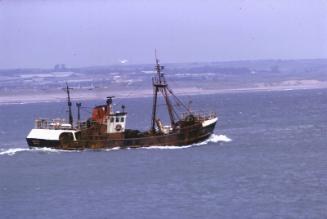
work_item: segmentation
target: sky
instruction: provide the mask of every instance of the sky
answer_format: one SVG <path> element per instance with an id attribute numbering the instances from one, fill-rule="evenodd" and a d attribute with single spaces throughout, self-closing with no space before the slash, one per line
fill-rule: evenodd
<path id="1" fill-rule="evenodd" d="M 170 62 L 201 62 L 266 59 L 302 59 L 327 58 L 327 0 L 107 0 L 7 0 L 0 0 L 0 68 L 50 68 L 59 63 L 63 63 L 71 67 L 123 64 L 119 61 L 126 60 L 124 64 L 148 64 L 154 62 L 154 50 L 157 49 L 161 61 L 165 63 Z"/>

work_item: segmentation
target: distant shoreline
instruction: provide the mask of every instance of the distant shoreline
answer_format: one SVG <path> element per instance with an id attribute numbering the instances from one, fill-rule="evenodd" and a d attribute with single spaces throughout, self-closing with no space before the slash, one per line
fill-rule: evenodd
<path id="1" fill-rule="evenodd" d="M 307 85 L 305 86 L 279 86 L 263 87 L 241 88 L 219 89 L 204 89 L 191 87 L 187 88 L 174 89 L 174 94 L 181 96 L 190 95 L 188 96 L 201 95 L 236 93 L 261 92 L 287 91 L 296 90 L 304 90 L 323 89 L 327 89 L 327 85 L 319 86 L 315 85 L 311 86 Z M 42 94 L 38 93 L 21 94 L 5 95 L 0 95 L 0 105 L 27 104 L 37 103 L 56 102 L 62 102 L 66 101 L 66 97 L 65 93 L 61 92 L 47 94 L 46 93 Z M 107 95 L 111 95 L 124 99 L 129 98 L 133 98 L 152 97 L 152 90 L 129 90 L 121 92 L 109 90 L 103 90 L 101 91 L 77 91 L 71 94 L 73 101 L 85 101 L 105 99 Z"/>

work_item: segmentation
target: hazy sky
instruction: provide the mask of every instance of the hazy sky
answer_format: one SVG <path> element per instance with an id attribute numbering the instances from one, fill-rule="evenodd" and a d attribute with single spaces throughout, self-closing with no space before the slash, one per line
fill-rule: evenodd
<path id="1" fill-rule="evenodd" d="M 27 1 L 19 0 L 0 0 L 0 68 L 35 67 L 52 67 L 58 63 L 64 63 L 68 66 L 74 67 L 81 66 L 119 64 L 119 60 L 128 59 L 130 64 L 147 63 L 153 63 L 154 49 L 158 48 L 161 62 L 183 62 L 261 59 L 271 59 L 327 58 L 327 0 L 150 0 L 114 0 L 108 1 L 84 0 L 31 0 Z"/>

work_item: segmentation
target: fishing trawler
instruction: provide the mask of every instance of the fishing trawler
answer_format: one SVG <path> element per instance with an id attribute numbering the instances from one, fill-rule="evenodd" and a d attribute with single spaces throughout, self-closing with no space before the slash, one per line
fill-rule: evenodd
<path id="1" fill-rule="evenodd" d="M 153 94 L 153 98 L 151 122 L 151 126 L 149 130 L 143 131 L 126 128 L 127 113 L 123 105 L 121 111 L 114 111 L 113 106 L 113 96 L 108 96 L 105 104 L 94 107 L 90 118 L 84 122 L 80 122 L 80 108 L 81 104 L 77 102 L 78 114 L 77 125 L 74 127 L 72 111 L 72 104 L 70 96 L 70 87 L 66 86 L 68 109 L 68 123 L 63 120 L 58 119 L 50 121 L 43 119 L 39 119 L 35 120 L 35 127 L 31 130 L 26 139 L 29 147 L 45 147 L 68 150 L 97 149 L 107 149 L 116 147 L 125 148 L 133 148 L 153 146 L 182 146 L 200 142 L 206 140 L 213 132 L 218 118 L 215 113 L 196 113 L 190 110 L 173 92 L 168 85 L 163 72 L 164 66 L 159 65 L 159 61 L 156 57 L 155 73 L 157 74 L 152 78 Z M 168 112 L 170 124 L 165 126 L 158 116 L 158 98 L 161 93 Z M 185 111 L 180 114 L 175 110 L 173 102 L 182 107 Z"/>

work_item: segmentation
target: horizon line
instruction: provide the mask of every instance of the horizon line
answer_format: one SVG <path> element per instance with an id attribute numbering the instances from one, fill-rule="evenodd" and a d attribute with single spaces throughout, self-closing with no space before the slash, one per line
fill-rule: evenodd
<path id="1" fill-rule="evenodd" d="M 325 58 L 285 58 L 287 59 L 279 58 L 273 58 L 251 59 L 238 59 L 219 61 L 197 61 L 175 62 L 163 62 L 166 64 L 174 64 L 172 65 L 181 64 L 195 64 L 195 63 L 199 64 L 204 63 L 202 64 L 208 63 L 206 64 L 219 63 L 224 63 L 243 62 L 264 61 L 315 61 L 322 60 L 320 61 L 326 60 L 327 62 L 327 57 Z M 122 64 L 116 63 L 118 64 L 112 64 L 104 65 L 98 64 L 92 65 L 78 66 L 66 67 L 67 70 L 72 69 L 94 68 L 113 67 L 124 67 L 135 66 L 150 65 L 154 65 L 153 63 L 149 63 L 129 64 Z M 4 68 L 0 67 L 0 71 L 9 70 L 47 70 L 54 69 L 54 66 L 58 64 L 63 64 L 66 66 L 68 65 L 65 63 L 57 63 L 50 67 L 14 67 Z"/>

